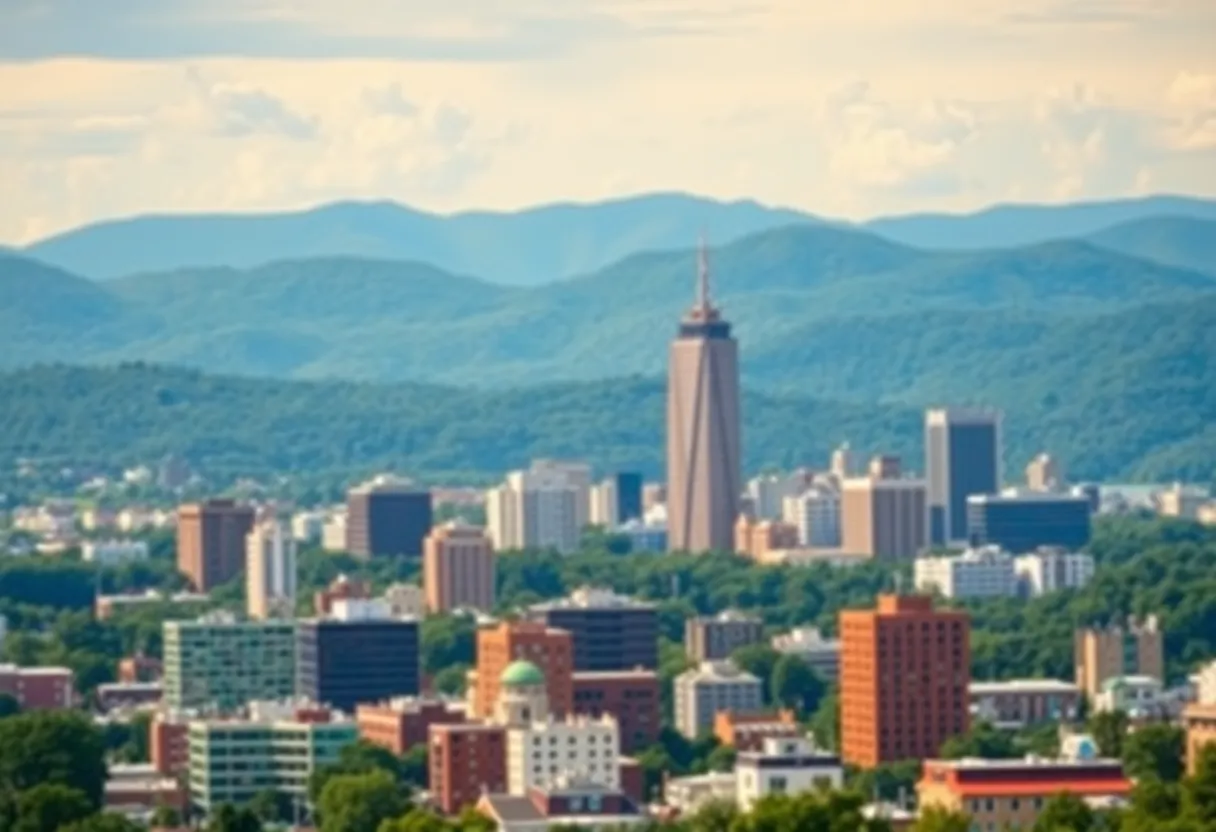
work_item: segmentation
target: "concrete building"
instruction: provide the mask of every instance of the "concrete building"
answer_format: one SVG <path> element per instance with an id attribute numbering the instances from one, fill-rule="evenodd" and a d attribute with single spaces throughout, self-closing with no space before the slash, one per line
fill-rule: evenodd
<path id="1" fill-rule="evenodd" d="M 569 632 L 573 638 L 573 671 L 605 671 L 643 669 L 658 669 L 658 615 L 656 606 L 618 595 L 609 590 L 591 587 L 580 587 L 565 598 L 534 605 L 527 610 L 528 619 Z"/>
<path id="2" fill-rule="evenodd" d="M 148 763 L 111 763 L 107 767 L 107 774 L 103 789 L 103 805 L 105 812 L 132 817 L 138 817 L 149 814 L 161 807 L 167 807 L 181 813 L 187 812 L 189 802 L 188 792 L 177 779 L 162 776 Z"/>
<path id="3" fill-rule="evenodd" d="M 917 591 L 926 594 L 938 593 L 945 598 L 963 600 L 979 598 L 1015 597 L 1019 588 L 1013 557 L 994 545 L 968 550 L 957 556 L 917 557 L 914 567 L 914 582 Z"/>
<path id="4" fill-rule="evenodd" d="M 822 484 L 810 486 L 800 494 L 786 498 L 783 507 L 783 520 L 797 528 L 799 546 L 817 548 L 836 548 L 841 547 L 842 521 L 840 491 Z"/>
<path id="5" fill-rule="evenodd" d="M 1074 721 L 1080 712 L 1081 692 L 1075 684 L 1055 679 L 1019 679 L 1006 681 L 972 682 L 969 687 L 970 706 L 973 719 L 1006 730 L 1019 730 L 1033 725 Z"/>
<path id="6" fill-rule="evenodd" d="M 804 492 L 811 482 L 811 474 L 806 471 L 796 471 L 790 474 L 765 474 L 754 477 L 747 482 L 746 493 L 753 508 L 753 520 L 782 520 L 785 500 L 796 496 Z"/>
<path id="7" fill-rule="evenodd" d="M 81 545 L 81 559 L 86 562 L 98 564 L 102 566 L 113 566 L 128 562 L 146 560 L 148 556 L 148 544 L 143 541 L 119 540 L 112 539 L 108 540 L 84 541 Z"/>
<path id="8" fill-rule="evenodd" d="M 459 814 L 465 808 L 474 806 L 484 794 L 504 793 L 507 789 L 506 750 L 506 730 L 499 724 L 477 722 L 461 724 L 435 725 L 429 729 L 428 755 L 429 789 L 435 804 L 443 814 L 451 816 Z"/>
<path id="9" fill-rule="evenodd" d="M 729 661 L 721 662 L 703 662 L 698 667 L 680 674 L 674 681 L 674 696 L 675 726 L 684 736 L 693 739 L 711 732 L 718 711 L 730 711 L 743 714 L 762 712 L 762 682 L 755 676 L 740 669 Z"/>
<path id="10" fill-rule="evenodd" d="M 322 526 L 321 544 L 324 551 L 329 552 L 345 552 L 347 545 L 347 514 L 345 508 L 341 510 L 334 512 L 327 517 Z"/>
<path id="11" fill-rule="evenodd" d="M 591 489 L 589 522 L 594 525 L 599 525 L 611 529 L 633 521 L 641 521 L 643 516 L 642 477 L 639 473 L 619 472 L 602 481 Z"/>
<path id="12" fill-rule="evenodd" d="M 272 517 L 257 523 L 247 536 L 246 557 L 246 594 L 247 614 L 252 619 L 289 618 L 295 615 L 297 589 L 297 557 L 296 542 L 286 524 Z"/>
<path id="13" fill-rule="evenodd" d="M 1025 471 L 1026 485 L 1029 490 L 1039 492 L 1054 492 L 1063 490 L 1066 484 L 1063 469 L 1060 463 L 1050 455 L 1046 453 L 1040 453 L 1028 464 Z"/>
<path id="14" fill-rule="evenodd" d="M 572 678 L 573 710 L 574 714 L 596 718 L 608 715 L 617 721 L 621 754 L 631 754 L 642 751 L 658 742 L 661 725 L 661 703 L 659 677 L 654 670 L 634 670 L 630 671 L 595 671 L 574 673 Z"/>
<path id="15" fill-rule="evenodd" d="M 184 505 L 178 509 L 177 542 L 178 570 L 187 576 L 196 590 L 206 593 L 240 575 L 245 565 L 246 539 L 255 519 L 253 508 L 230 500 L 213 499 L 204 502 Z"/>
<path id="16" fill-rule="evenodd" d="M 710 297 L 708 258 L 703 244 L 699 254 L 698 287 L 694 305 L 681 321 L 678 333 L 670 348 L 667 408 L 667 469 L 668 544 L 671 551 L 730 551 L 733 541 L 733 525 L 738 512 L 741 489 L 741 431 L 738 350 L 728 322 L 724 320 Z"/>
<path id="17" fill-rule="evenodd" d="M 463 608 L 488 612 L 494 608 L 496 571 L 493 545 L 483 531 L 459 520 L 454 520 L 433 529 L 424 542 L 423 579 L 428 610 L 432 612 L 446 612 Z"/>
<path id="18" fill-rule="evenodd" d="M 693 662 L 710 661 L 728 659 L 736 649 L 761 642 L 763 635 L 763 623 L 759 618 L 741 613 L 735 610 L 726 610 L 715 616 L 696 617 L 685 620 L 684 651 Z"/>
<path id="19" fill-rule="evenodd" d="M 1041 595 L 1066 589 L 1079 589 L 1088 584 L 1095 574 L 1095 563 L 1092 556 L 1081 552 L 1073 552 L 1053 547 L 1044 547 L 1032 553 L 1015 558 L 1014 565 L 1019 583 L 1019 590 L 1025 597 L 1037 597 Z"/>
<path id="20" fill-rule="evenodd" d="M 171 594 L 149 589 L 139 593 L 130 593 L 115 595 L 98 595 L 94 602 L 94 614 L 98 620 L 107 620 L 126 611 L 141 609 L 162 605 L 169 605 L 175 607 L 175 612 L 180 612 L 184 615 L 191 611 L 201 612 L 210 602 L 209 596 L 204 593 L 184 592 Z"/>
<path id="21" fill-rule="evenodd" d="M 919 480 L 879 480 L 867 477 L 847 480 L 842 483 L 841 509 L 842 519 L 841 549 L 847 553 L 885 559 L 907 559 L 916 556 L 926 545 L 926 484 Z"/>
<path id="22" fill-rule="evenodd" d="M 322 542 L 325 525 L 328 517 L 324 511 L 298 511 L 291 516 L 291 536 L 299 544 L 314 545 Z"/>
<path id="23" fill-rule="evenodd" d="M 838 639 L 826 638 L 817 627 L 794 628 L 788 633 L 774 636 L 770 642 L 773 649 L 780 653 L 792 655 L 801 659 L 825 681 L 832 682 L 838 678 L 839 670 L 841 643 Z"/>
<path id="24" fill-rule="evenodd" d="M 778 738 L 798 738 L 802 736 L 803 730 L 799 724 L 795 713 L 791 709 L 765 712 L 739 713 L 732 711 L 718 711 L 714 719 L 713 733 L 722 745 L 733 748 L 737 751 L 761 750 L 767 740 Z"/>
<path id="25" fill-rule="evenodd" d="M 1167 695 L 1161 680 L 1148 675 L 1128 675 L 1109 679 L 1104 682 L 1101 691 L 1092 699 L 1093 713 L 1107 713 L 1120 712 L 1126 714 L 1133 724 L 1148 721 L 1167 720 L 1173 716 L 1174 703 Z"/>
<path id="26" fill-rule="evenodd" d="M 232 710 L 254 700 L 281 699 L 295 695 L 295 623 L 283 620 L 237 621 L 230 613 L 212 613 L 194 621 L 166 621 L 163 626 L 164 672 L 164 703 L 174 710 L 214 708 Z"/>
<path id="27" fill-rule="evenodd" d="M 967 500 L 971 495 L 996 494 L 1001 484 L 1001 418 L 997 412 L 931 409 L 925 415 L 926 480 L 928 513 L 928 541 L 935 546 L 966 544 L 968 540 Z"/>
<path id="28" fill-rule="evenodd" d="M 74 707 L 76 700 L 74 686 L 74 673 L 67 667 L 19 667 L 13 664 L 0 664 L 0 693 L 12 696 L 23 711 L 46 710 L 56 710 Z"/>
<path id="29" fill-rule="evenodd" d="M 582 529 L 580 503 L 586 494 L 580 478 L 570 476 L 565 471 L 552 469 L 510 472 L 501 486 L 486 492 L 487 531 L 496 550 L 553 549 L 565 555 L 578 549 Z"/>
<path id="30" fill-rule="evenodd" d="M 935 808 L 969 815 L 974 828 L 985 830 L 1028 829 L 1033 827 L 1041 811 L 1054 796 L 1063 793 L 1088 801 L 1119 804 L 1128 797 L 1133 786 L 1118 760 L 1098 758 L 1092 740 L 1084 739 L 1077 743 L 1066 744 L 1060 759 L 1033 757 L 1011 760 L 967 759 L 950 761 L 926 759 L 917 789 L 920 809 Z"/>
<path id="31" fill-rule="evenodd" d="M 427 744 L 430 726 L 463 724 L 468 720 L 464 705 L 441 699 L 412 697 L 397 697 L 380 703 L 359 705 L 356 709 L 355 717 L 361 739 L 387 749 L 398 757 L 417 746 Z"/>
<path id="32" fill-rule="evenodd" d="M 1188 774 L 1194 774 L 1197 770 L 1199 758 L 1205 748 L 1216 745 L 1216 702 L 1210 703 L 1201 702 L 1188 705 L 1183 713 L 1183 722 L 1186 732 L 1186 753 Z"/>
<path id="33" fill-rule="evenodd" d="M 351 713 L 360 704 L 373 703 L 396 697 L 418 694 L 421 686 L 421 652 L 418 620 L 392 618 L 388 604 L 382 601 L 342 600 L 335 602 L 330 617 L 299 622 L 297 633 L 297 692 L 313 701 Z"/>
<path id="34" fill-rule="evenodd" d="M 735 526 L 735 551 L 758 561 L 763 561 L 768 557 L 770 552 L 786 550 L 797 547 L 799 538 L 797 527 L 790 524 L 769 520 L 757 521 L 741 512 Z"/>
<path id="35" fill-rule="evenodd" d="M 667 530 L 665 520 L 661 523 L 653 523 L 634 519 L 625 523 L 614 530 L 615 534 L 623 536 L 629 540 L 629 552 L 667 552 Z"/>
<path id="36" fill-rule="evenodd" d="M 1216 705 L 1216 659 L 1207 663 L 1190 677 L 1195 689 L 1195 699 L 1198 704 Z"/>
<path id="37" fill-rule="evenodd" d="M 844 784 L 844 769 L 839 757 L 817 749 L 812 741 L 805 738 L 768 738 L 759 750 L 740 752 L 736 758 L 737 798 L 739 808 L 745 812 L 750 811 L 758 801 L 769 795 L 791 795 L 818 789 L 840 790 Z"/>
<path id="38" fill-rule="evenodd" d="M 947 738 L 967 731 L 969 723 L 968 687 L 970 679 L 969 618 L 965 612 L 935 610 L 930 597 L 880 595 L 875 610 L 847 610 L 840 613 L 841 653 L 840 685 L 842 756 L 851 764 L 868 769 L 891 761 L 932 758 Z"/>
<path id="39" fill-rule="evenodd" d="M 1108 680 L 1125 676 L 1148 676 L 1164 682 L 1164 664 L 1163 635 L 1155 615 L 1141 621 L 1131 616 L 1125 626 L 1114 624 L 1104 628 L 1085 628 L 1077 630 L 1074 635 L 1075 681 L 1086 696 L 1092 699 L 1100 693 Z"/>
<path id="40" fill-rule="evenodd" d="M 431 492 L 416 486 L 409 480 L 387 475 L 380 475 L 348 492 L 346 519 L 346 550 L 351 554 L 361 558 L 421 555 L 423 540 L 432 527 L 433 510 Z"/>
<path id="41" fill-rule="evenodd" d="M 280 793 L 301 808 L 308 806 L 308 785 L 313 773 L 324 766 L 337 762 L 342 748 L 356 741 L 358 736 L 356 725 L 350 718 L 309 703 L 287 700 L 276 702 L 253 702 L 246 718 L 200 719 L 190 722 L 188 730 L 189 761 L 187 778 L 192 805 L 206 814 L 224 804 L 243 805 L 263 791 Z"/>
<path id="42" fill-rule="evenodd" d="M 540 667 L 547 681 L 549 708 L 555 715 L 560 716 L 573 712 L 574 640 L 569 631 L 530 621 L 504 621 L 495 625 L 482 627 L 477 632 L 477 669 L 471 672 L 468 688 L 470 716 L 477 718 L 487 718 L 493 715 L 500 693 L 500 678 L 507 667 L 515 661 L 526 660 Z"/>
<path id="43" fill-rule="evenodd" d="M 1201 509 L 1207 504 L 1211 497 L 1207 489 L 1199 486 L 1187 485 L 1180 483 L 1174 483 L 1170 488 L 1157 492 L 1154 496 L 1154 501 L 1158 514 L 1164 517 L 1170 517 L 1184 519 L 1196 519 Z"/>
<path id="44" fill-rule="evenodd" d="M 1015 554 L 1030 552 L 1043 547 L 1060 547 L 1073 550 L 1081 548 L 1089 542 L 1091 531 L 1091 512 L 1087 497 L 1053 493 L 1007 490 L 999 494 L 972 495 L 967 498 L 967 517 L 968 539 L 974 546 L 995 545 Z"/>
<path id="45" fill-rule="evenodd" d="M 422 588 L 412 583 L 398 582 L 388 586 L 380 598 L 388 607 L 389 617 L 397 619 L 404 618 L 423 619 L 427 613 L 427 606 L 425 594 Z"/>

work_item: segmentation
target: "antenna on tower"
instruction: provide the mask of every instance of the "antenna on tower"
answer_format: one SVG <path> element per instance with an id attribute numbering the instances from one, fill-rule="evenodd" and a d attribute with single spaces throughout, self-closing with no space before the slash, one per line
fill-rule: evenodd
<path id="1" fill-rule="evenodd" d="M 710 292 L 709 281 L 710 277 L 706 239 L 703 231 L 699 238 L 698 253 L 698 278 L 696 304 L 697 308 L 704 309 L 710 305 Z"/>

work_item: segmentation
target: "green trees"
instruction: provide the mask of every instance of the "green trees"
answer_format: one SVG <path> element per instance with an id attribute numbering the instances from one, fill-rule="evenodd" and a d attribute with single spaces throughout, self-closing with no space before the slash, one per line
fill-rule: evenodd
<path id="1" fill-rule="evenodd" d="M 1033 827 L 1033 832 L 1088 832 L 1095 827 L 1095 814 L 1081 798 L 1071 794 L 1060 794 L 1049 800 L 1044 806 Z"/>
<path id="2" fill-rule="evenodd" d="M 320 832 L 361 832 L 378 829 L 382 822 L 402 815 L 408 807 L 408 799 L 393 774 L 383 770 L 374 770 L 360 774 L 342 774 L 328 778 L 321 791 L 317 806 L 320 823 Z"/>
<path id="3" fill-rule="evenodd" d="M 80 792 L 90 807 L 96 808 L 101 805 L 106 772 L 102 734 L 85 715 L 76 712 L 56 711 L 23 713 L 0 720 L 0 791 L 7 790 L 18 794 L 38 786 L 54 784 Z"/>
<path id="4" fill-rule="evenodd" d="M 63 826 L 83 820 L 95 812 L 96 807 L 82 790 L 57 783 L 47 782 L 38 784 L 19 792 L 16 798 L 15 822 L 12 827 L 13 832 L 55 832 Z"/>
<path id="5" fill-rule="evenodd" d="M 995 759 L 1006 759 L 1020 756 L 1020 752 L 1015 743 L 1014 734 L 994 728 L 991 724 L 981 722 L 973 725 L 967 733 L 950 738 L 941 745 L 940 756 L 944 759 L 960 759 L 966 757 L 979 757 Z"/>
<path id="6" fill-rule="evenodd" d="M 971 832 L 971 820 L 966 814 L 947 811 L 937 807 L 932 807 L 922 811 L 912 827 L 912 832 Z"/>
<path id="7" fill-rule="evenodd" d="M 1102 756 L 1114 759 L 1122 758 L 1124 745 L 1128 732 L 1129 722 L 1127 714 L 1120 711 L 1108 711 L 1093 714 L 1090 718 L 1088 728 Z"/>
<path id="8" fill-rule="evenodd" d="M 263 825 L 261 820 L 252 809 L 245 807 L 238 808 L 230 805 L 223 805 L 214 811 L 209 818 L 204 828 L 204 832 L 262 832 Z"/>
<path id="9" fill-rule="evenodd" d="M 1130 733 L 1123 742 L 1122 757 L 1127 773 L 1136 780 L 1156 779 L 1166 783 L 1175 783 L 1181 778 L 1184 769 L 1185 733 L 1181 727 L 1165 724 L 1152 724 L 1140 728 Z"/>
<path id="10" fill-rule="evenodd" d="M 804 660 L 797 656 L 786 654 L 779 657 L 772 668 L 769 690 L 774 704 L 790 708 L 801 714 L 809 714 L 815 711 L 826 690 L 825 683 Z"/>

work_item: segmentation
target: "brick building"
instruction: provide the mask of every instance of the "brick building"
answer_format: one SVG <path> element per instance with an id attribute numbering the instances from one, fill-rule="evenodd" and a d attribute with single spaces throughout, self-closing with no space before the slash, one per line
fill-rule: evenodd
<path id="1" fill-rule="evenodd" d="M 616 718 L 619 727 L 620 753 L 629 754 L 643 750 L 658 741 L 661 718 L 660 687 L 657 672 L 639 669 L 631 671 L 581 672 L 573 674 L 573 709 L 576 714 L 597 717 L 607 714 Z"/>
<path id="2" fill-rule="evenodd" d="M 471 716 L 481 718 L 492 716 L 499 697 L 501 673 L 514 661 L 527 660 L 540 668 L 546 678 L 549 707 L 554 715 L 560 717 L 573 712 L 573 685 L 572 678 L 574 645 L 571 633 L 538 622 L 504 621 L 494 626 L 480 628 L 477 633 L 477 667 L 470 674 Z"/>
<path id="3" fill-rule="evenodd" d="M 359 705 L 356 710 L 356 720 L 361 738 L 389 750 L 394 754 L 400 756 L 416 746 L 427 742 L 430 726 L 458 724 L 465 723 L 465 709 L 445 700 L 411 697 L 400 697 L 377 704 Z"/>
<path id="4" fill-rule="evenodd" d="M 506 746 L 505 728 L 495 725 L 470 723 L 457 725 L 435 725 L 430 728 L 428 747 L 429 785 L 433 800 L 442 812 L 449 815 L 458 814 L 465 807 L 475 805 L 484 793 L 501 793 L 507 789 Z"/>

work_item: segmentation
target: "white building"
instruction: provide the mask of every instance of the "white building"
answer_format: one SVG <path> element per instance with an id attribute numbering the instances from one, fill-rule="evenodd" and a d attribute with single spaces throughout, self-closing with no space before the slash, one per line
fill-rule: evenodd
<path id="1" fill-rule="evenodd" d="M 710 772 L 703 774 L 671 778 L 666 781 L 663 788 L 663 800 L 666 805 L 679 811 L 681 815 L 692 815 L 709 803 L 727 803 L 734 804 L 737 800 L 737 774 L 732 772 Z"/>
<path id="2" fill-rule="evenodd" d="M 792 795 L 821 788 L 839 789 L 843 787 L 844 771 L 840 758 L 832 754 L 819 751 L 809 739 L 766 738 L 760 751 L 741 751 L 736 758 L 737 800 L 741 810 L 749 812 L 756 802 L 766 796 L 776 794 Z"/>
<path id="3" fill-rule="evenodd" d="M 248 616 L 253 619 L 285 618 L 294 616 L 297 592 L 297 559 L 296 542 L 287 523 L 271 517 L 254 524 L 246 539 L 246 584 Z"/>
<path id="4" fill-rule="evenodd" d="M 345 552 L 347 545 L 347 514 L 345 510 L 339 510 L 329 515 L 323 524 L 321 539 L 322 548 L 328 552 Z"/>
<path id="5" fill-rule="evenodd" d="M 738 713 L 755 713 L 763 710 L 762 687 L 760 680 L 729 661 L 708 661 L 677 676 L 674 682 L 675 728 L 688 738 L 696 738 L 712 730 L 715 717 L 719 711 L 732 711 Z"/>
<path id="6" fill-rule="evenodd" d="M 327 518 L 326 513 L 321 511 L 301 511 L 295 513 L 291 519 L 291 531 L 293 539 L 302 544 L 309 545 L 321 542 Z"/>
<path id="7" fill-rule="evenodd" d="M 768 474 L 755 477 L 748 481 L 746 488 L 746 495 L 753 507 L 754 517 L 759 520 L 777 520 L 783 516 L 783 507 L 786 499 L 800 494 L 809 484 L 809 475 L 803 471 L 797 471 L 791 474 Z"/>
<path id="8" fill-rule="evenodd" d="M 786 497 L 783 504 L 782 519 L 797 528 L 800 546 L 814 548 L 838 548 L 841 542 L 841 502 L 839 492 L 824 483 L 809 488 L 800 494 Z"/>
<path id="9" fill-rule="evenodd" d="M 101 541 L 86 541 L 81 544 L 81 557 L 83 561 L 95 563 L 104 566 L 111 566 L 131 561 L 146 560 L 149 553 L 147 542 L 141 541 L 116 540 L 105 540 Z"/>
<path id="10" fill-rule="evenodd" d="M 1094 560 L 1091 555 L 1055 548 L 1043 548 L 1033 553 L 1016 557 L 1014 565 L 1022 594 L 1033 597 L 1065 589 L 1082 588 L 1091 581 L 1095 572 Z"/>
<path id="11" fill-rule="evenodd" d="M 958 599 L 1004 597 L 1013 597 L 1018 589 L 1013 557 L 996 547 L 987 546 L 977 549 L 971 549 L 958 556 L 944 556 L 922 557 L 916 559 L 914 572 L 916 590 L 929 593 L 936 591 L 945 598 Z"/>
<path id="12" fill-rule="evenodd" d="M 1191 677 L 1195 690 L 1197 703 L 1203 705 L 1216 705 L 1216 660 L 1212 660 Z"/>
<path id="13" fill-rule="evenodd" d="M 838 639 L 825 638 L 819 629 L 814 627 L 794 628 L 788 633 L 775 636 L 771 639 L 771 647 L 778 652 L 796 656 L 801 659 L 815 671 L 824 680 L 833 681 L 839 676 L 840 643 Z"/>
<path id="14" fill-rule="evenodd" d="M 426 603 L 425 594 L 421 587 L 415 584 L 403 583 L 395 583 L 387 588 L 382 597 L 389 607 L 391 616 L 395 618 L 423 618 L 426 613 Z"/>
<path id="15" fill-rule="evenodd" d="M 1161 717 L 1169 715 L 1172 708 L 1172 699 L 1166 694 L 1162 681 L 1154 677 L 1143 675 L 1130 675 L 1112 678 L 1105 681 L 1100 692 L 1094 697 L 1093 708 L 1096 713 L 1121 711 L 1133 719 Z"/>
<path id="16" fill-rule="evenodd" d="M 510 664 L 501 674 L 501 693 L 496 707 L 495 720 L 507 729 L 507 793 L 514 795 L 526 795 L 532 787 L 551 788 L 572 777 L 612 789 L 620 787 L 619 759 L 619 731 L 616 719 L 607 714 L 599 718 L 571 715 L 559 720 L 549 712 L 546 681 L 542 671 L 531 662 L 517 661 Z"/>
<path id="17" fill-rule="evenodd" d="M 537 468 L 535 463 L 532 470 L 511 472 L 501 486 L 489 490 L 486 495 L 487 530 L 496 550 L 553 548 L 562 553 L 577 551 L 586 510 L 587 487 L 580 477 L 556 467 Z"/>

